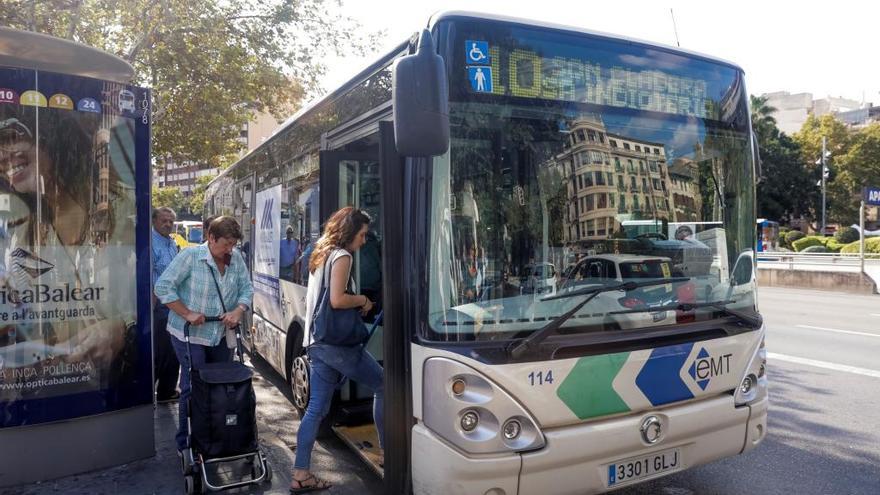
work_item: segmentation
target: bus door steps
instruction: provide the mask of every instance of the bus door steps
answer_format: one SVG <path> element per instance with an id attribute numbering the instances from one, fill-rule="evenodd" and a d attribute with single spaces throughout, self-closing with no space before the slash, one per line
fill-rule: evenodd
<path id="1" fill-rule="evenodd" d="M 373 469 L 379 477 L 384 478 L 384 468 L 379 464 L 380 458 L 380 453 L 378 437 L 375 426 L 371 423 L 355 426 L 346 426 L 338 425 L 333 427 L 333 431 Z"/>

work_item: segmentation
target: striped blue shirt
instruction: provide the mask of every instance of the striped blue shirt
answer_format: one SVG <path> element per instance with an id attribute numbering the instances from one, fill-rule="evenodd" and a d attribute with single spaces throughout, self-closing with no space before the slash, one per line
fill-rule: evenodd
<path id="1" fill-rule="evenodd" d="M 155 294 L 161 303 L 165 304 L 179 300 L 190 310 L 210 316 L 220 316 L 223 311 L 212 276 L 213 271 L 223 293 L 223 300 L 228 311 L 233 311 L 238 304 L 244 304 L 250 307 L 253 295 L 253 288 L 247 268 L 239 250 L 233 250 L 231 263 L 221 277 L 206 242 L 198 246 L 187 248 L 177 255 L 155 283 Z M 214 346 L 218 344 L 226 332 L 221 322 L 210 322 L 202 325 L 190 327 L 190 341 L 195 344 Z M 186 321 L 172 310 L 168 322 L 168 331 L 179 340 L 184 341 L 183 327 Z"/>

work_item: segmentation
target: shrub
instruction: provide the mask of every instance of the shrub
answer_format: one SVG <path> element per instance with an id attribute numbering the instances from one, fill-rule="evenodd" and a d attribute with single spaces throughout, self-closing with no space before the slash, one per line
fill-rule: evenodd
<path id="1" fill-rule="evenodd" d="M 800 252 L 809 247 L 814 246 L 820 246 L 824 247 L 825 241 L 824 237 L 814 236 L 807 236 L 809 237 L 804 237 L 793 242 L 792 245 L 795 251 Z"/>
<path id="2" fill-rule="evenodd" d="M 820 245 L 814 245 L 803 249 L 801 252 L 806 253 L 826 253 L 830 251 L 824 246 Z"/>
<path id="3" fill-rule="evenodd" d="M 845 227 L 835 232 L 834 239 L 836 240 L 841 244 L 846 244 L 858 241 L 860 236 L 858 230 L 852 227 Z"/>
<path id="4" fill-rule="evenodd" d="M 805 237 L 804 233 L 798 230 L 794 230 L 787 232 L 784 236 L 784 244 L 788 247 L 793 248 L 793 243 L 796 241 Z"/>
<path id="5" fill-rule="evenodd" d="M 867 237 L 865 241 L 865 253 L 880 253 L 880 237 Z M 850 254 L 859 254 L 859 241 L 856 241 L 843 246 L 840 252 Z"/>
<path id="6" fill-rule="evenodd" d="M 845 244 L 839 242 L 833 238 L 829 238 L 829 240 L 823 245 L 829 252 L 833 252 L 837 253 L 843 248 Z"/>

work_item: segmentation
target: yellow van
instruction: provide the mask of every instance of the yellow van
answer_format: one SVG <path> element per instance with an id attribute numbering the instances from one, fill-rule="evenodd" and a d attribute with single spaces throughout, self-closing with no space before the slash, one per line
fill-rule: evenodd
<path id="1" fill-rule="evenodd" d="M 183 249 L 184 248 L 197 245 L 203 243 L 203 223 L 196 221 L 178 221 L 174 223 L 174 230 L 171 236 L 175 241 L 179 248 Z"/>

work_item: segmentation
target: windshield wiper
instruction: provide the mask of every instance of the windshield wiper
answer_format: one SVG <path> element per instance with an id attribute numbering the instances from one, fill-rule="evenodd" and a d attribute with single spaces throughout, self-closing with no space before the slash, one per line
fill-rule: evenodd
<path id="1" fill-rule="evenodd" d="M 686 312 L 692 311 L 697 308 L 710 307 L 718 310 L 728 315 L 736 318 L 740 321 L 754 327 L 760 327 L 763 323 L 763 319 L 760 313 L 751 314 L 726 307 L 729 304 L 737 302 L 733 300 L 721 300 L 715 301 L 696 303 L 678 303 L 611 312 L 609 314 L 615 315 L 620 314 L 628 314 L 666 311 L 675 310 Z"/>
<path id="2" fill-rule="evenodd" d="M 668 279 L 648 280 L 639 282 L 631 281 L 617 284 L 586 288 L 543 298 L 540 301 L 546 301 L 587 295 L 589 296 L 569 310 L 521 340 L 512 342 L 508 348 L 508 354 L 513 358 L 518 359 L 530 351 L 559 328 L 585 305 L 601 293 L 615 291 L 629 292 L 638 288 L 673 283 L 690 281 L 690 277 L 676 277 Z"/>

